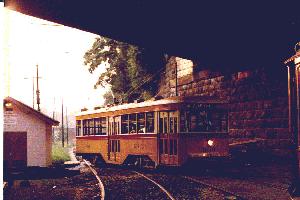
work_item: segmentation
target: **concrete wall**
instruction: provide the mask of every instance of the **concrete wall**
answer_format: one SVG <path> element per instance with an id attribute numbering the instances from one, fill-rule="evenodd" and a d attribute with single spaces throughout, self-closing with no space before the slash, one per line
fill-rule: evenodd
<path id="1" fill-rule="evenodd" d="M 13 105 L 13 109 L 12 113 L 4 112 L 4 131 L 9 131 L 16 132 L 20 131 L 27 132 L 27 166 L 38 166 L 45 167 L 51 165 L 51 126 L 45 124 L 45 122 L 39 119 L 31 114 L 25 113 L 17 108 L 17 107 Z M 6 118 L 12 118 L 6 122 Z"/>
<path id="2" fill-rule="evenodd" d="M 289 148 L 291 135 L 288 130 L 288 112 L 287 89 L 287 70 L 285 66 L 266 69 L 261 67 L 248 70 L 212 70 L 208 68 L 202 68 L 199 66 L 195 66 L 191 60 L 184 59 L 176 57 L 171 57 L 166 66 L 166 72 L 161 79 L 159 94 L 164 97 L 174 96 L 176 89 L 176 66 L 177 68 L 177 91 L 179 96 L 211 96 L 228 100 L 229 104 L 229 133 L 233 141 L 238 139 L 251 138 L 259 138 L 264 139 L 264 146 L 275 149 Z"/>

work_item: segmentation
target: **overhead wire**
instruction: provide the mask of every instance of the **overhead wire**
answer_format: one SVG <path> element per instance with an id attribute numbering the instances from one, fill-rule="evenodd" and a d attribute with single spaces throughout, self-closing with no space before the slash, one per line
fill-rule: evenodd
<path id="1" fill-rule="evenodd" d="M 164 71 L 165 67 L 163 67 L 154 74 L 150 76 L 138 85 L 132 89 L 132 88 L 127 91 L 124 95 L 123 98 L 126 98 L 130 95 L 135 91 L 145 84 L 146 83 L 147 83 L 151 80 L 158 74 L 162 72 L 163 69 Z"/>

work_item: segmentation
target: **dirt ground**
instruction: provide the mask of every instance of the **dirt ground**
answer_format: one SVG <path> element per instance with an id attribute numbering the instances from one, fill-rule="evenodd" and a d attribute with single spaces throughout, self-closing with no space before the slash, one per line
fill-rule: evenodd
<path id="1" fill-rule="evenodd" d="M 58 172 L 58 174 L 43 174 L 39 178 L 37 174 L 31 177 L 26 177 L 27 180 L 15 180 L 13 184 L 8 187 L 4 193 L 4 200 L 64 200 L 86 200 L 99 199 L 99 191 L 98 181 L 86 166 L 80 165 L 80 171 L 75 175 L 71 175 L 67 173 L 64 174 L 63 171 Z M 47 173 L 46 169 L 44 173 Z M 49 173 L 53 173 L 53 169 L 52 171 Z M 55 178 L 51 178 L 52 175 Z"/>
<path id="2" fill-rule="evenodd" d="M 219 187 L 250 200 L 269 200 L 278 199 L 282 200 L 289 199 L 287 190 L 291 182 L 291 165 L 285 161 L 271 162 L 265 162 L 258 164 L 248 163 L 244 162 L 243 165 L 238 165 L 236 160 L 231 165 L 226 168 L 213 170 L 211 167 L 207 167 L 208 170 L 200 170 L 203 166 L 193 166 L 194 170 L 189 170 L 181 168 L 173 172 L 169 169 L 152 170 L 153 172 L 143 172 L 159 182 L 178 199 L 197 199 L 201 196 L 204 199 L 224 199 L 224 194 L 206 187 L 198 187 L 196 183 L 187 179 L 181 178 L 186 176 L 193 178 L 205 183 Z M 6 200 L 68 200 L 100 199 L 100 191 L 98 181 L 88 168 L 82 163 L 78 168 L 77 173 L 71 173 L 65 170 L 44 169 L 37 173 L 37 170 L 28 171 L 25 175 L 19 176 L 19 180 L 15 180 L 13 184 L 5 191 L 4 198 Z M 157 197 L 154 199 L 166 199 L 166 195 L 159 190 L 149 182 L 127 170 L 115 168 L 99 168 L 98 173 L 104 185 L 106 194 L 106 199 L 151 199 L 151 197 Z"/>

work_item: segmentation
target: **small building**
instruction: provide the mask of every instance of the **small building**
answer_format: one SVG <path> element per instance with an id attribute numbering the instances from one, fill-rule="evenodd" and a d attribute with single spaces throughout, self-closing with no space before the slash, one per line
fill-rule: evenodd
<path id="1" fill-rule="evenodd" d="M 3 104 L 4 118 L 4 137 L 4 166 L 9 168 L 16 167 L 29 167 L 33 166 L 46 167 L 52 164 L 51 154 L 52 148 L 52 126 L 57 126 L 59 122 L 34 109 L 15 99 L 11 97 L 6 97 Z"/>

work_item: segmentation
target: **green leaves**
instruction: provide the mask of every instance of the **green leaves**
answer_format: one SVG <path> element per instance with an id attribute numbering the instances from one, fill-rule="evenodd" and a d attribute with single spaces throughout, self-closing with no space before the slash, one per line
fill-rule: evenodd
<path id="1" fill-rule="evenodd" d="M 94 73 L 94 72 L 100 64 L 107 63 L 109 67 L 107 69 L 104 73 L 100 74 L 98 79 L 93 88 L 100 86 L 104 87 L 109 84 L 114 95 L 117 100 L 125 102 L 134 98 L 139 98 L 148 99 L 155 95 L 157 88 L 159 76 L 153 77 L 153 74 L 163 67 L 164 67 L 163 58 L 163 54 L 158 53 L 154 54 L 151 52 L 129 44 L 102 37 L 96 38 L 90 50 L 87 51 L 84 56 L 84 64 L 87 66 L 90 73 Z"/>

